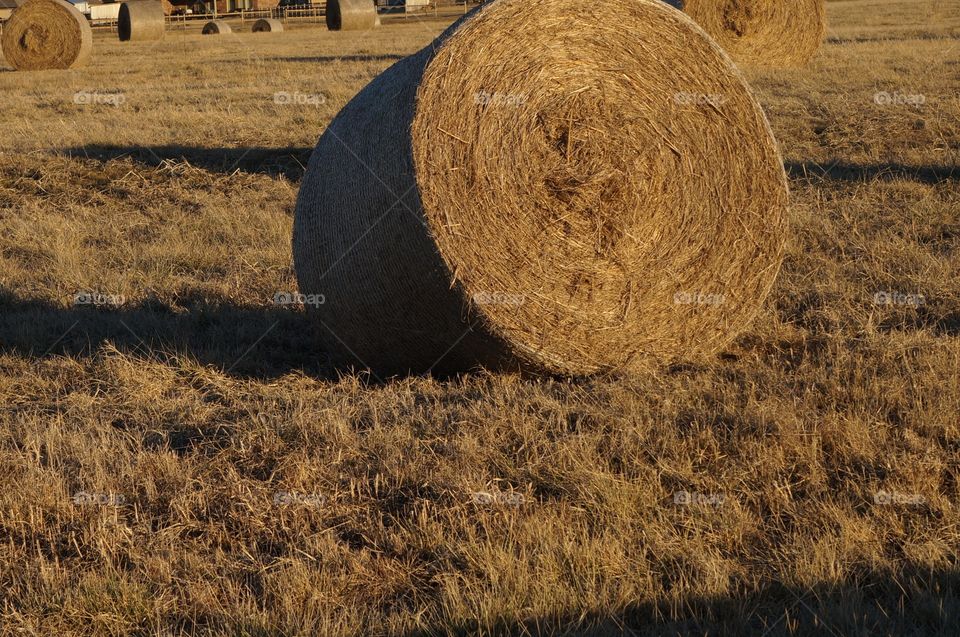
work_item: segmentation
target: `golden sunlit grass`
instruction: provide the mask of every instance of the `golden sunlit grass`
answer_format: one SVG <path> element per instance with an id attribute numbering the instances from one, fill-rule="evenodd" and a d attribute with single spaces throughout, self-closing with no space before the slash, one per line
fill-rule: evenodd
<path id="1" fill-rule="evenodd" d="M 453 633 L 688 634 L 956 634 L 960 629 L 960 253 L 960 7 L 936 0 L 852 0 L 830 3 L 828 42 L 808 69 L 749 73 L 782 147 L 792 185 L 791 236 L 785 268 L 761 316 L 735 345 L 709 365 L 681 365 L 636 377 L 562 381 L 480 373 L 456 379 L 409 378 L 382 382 L 329 369 L 302 310 L 272 304 L 274 294 L 296 290 L 289 256 L 292 210 L 302 172 L 316 138 L 340 107 L 379 71 L 430 41 L 447 22 L 391 22 L 372 34 L 334 34 L 306 25 L 282 33 L 209 37 L 173 31 L 162 44 L 123 45 L 98 32 L 93 63 L 83 70 L 0 75 L 0 634 L 436 635 Z M 78 292 L 107 304 L 74 304 Z"/>

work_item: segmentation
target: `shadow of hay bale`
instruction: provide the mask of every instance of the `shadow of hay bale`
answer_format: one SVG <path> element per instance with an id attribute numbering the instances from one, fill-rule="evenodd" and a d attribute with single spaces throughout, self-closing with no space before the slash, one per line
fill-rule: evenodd
<path id="1" fill-rule="evenodd" d="M 230 174 L 238 170 L 249 173 L 268 175 L 272 177 L 282 176 L 290 181 L 300 181 L 313 149 L 305 147 L 270 148 L 264 147 L 216 148 L 176 145 L 148 146 L 116 145 L 89 145 L 69 148 L 61 152 L 68 157 L 84 157 L 106 162 L 128 156 L 146 165 L 155 167 L 162 166 L 165 161 L 185 161 L 194 166 L 211 172 Z"/>
<path id="2" fill-rule="evenodd" d="M 787 161 L 785 167 L 790 178 L 798 180 L 832 180 L 850 182 L 892 181 L 897 180 L 911 181 L 926 184 L 937 184 L 948 181 L 960 179 L 960 167 L 947 165 L 941 166 L 927 165 L 913 166 L 900 163 L 858 164 L 838 161 L 826 163 Z"/>
<path id="3" fill-rule="evenodd" d="M 747 593 L 727 596 L 689 596 L 671 600 L 646 601 L 633 604 L 617 612 L 571 610 L 567 613 L 518 619 L 502 618 L 487 626 L 469 620 L 435 630 L 427 629 L 408 632 L 404 637 L 426 637 L 437 634 L 458 635 L 574 635 L 583 637 L 685 635 L 733 635 L 778 637 L 788 635 L 859 635 L 874 634 L 919 635 L 956 635 L 960 629 L 960 568 L 927 569 L 915 566 L 898 573 L 872 569 L 851 574 L 836 582 L 824 582 L 808 588 L 769 581 L 753 587 Z M 672 577 L 680 577 L 679 571 L 674 571 Z"/>
<path id="4" fill-rule="evenodd" d="M 336 378 L 336 372 L 328 363 L 302 313 L 279 307 L 242 306 L 187 298 L 177 308 L 150 298 L 140 303 L 108 308 L 82 305 L 65 307 L 43 301 L 19 298 L 10 291 L 0 288 L 0 352 L 35 359 L 51 356 L 75 356 L 91 354 L 108 343 L 125 353 L 162 359 L 185 356 L 234 376 L 267 379 L 297 371 L 323 378 Z"/>

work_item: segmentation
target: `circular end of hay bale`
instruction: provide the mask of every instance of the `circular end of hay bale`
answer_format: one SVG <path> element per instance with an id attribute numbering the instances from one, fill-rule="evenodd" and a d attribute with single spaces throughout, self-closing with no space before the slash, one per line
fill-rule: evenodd
<path id="1" fill-rule="evenodd" d="M 2 39 L 2 50 L 7 63 L 17 70 L 69 69 L 81 66 L 87 62 L 92 51 L 92 31 L 87 20 L 69 3 L 62 0 L 30 0 L 15 9 L 11 16 L 3 26 Z"/>
<path id="2" fill-rule="evenodd" d="M 533 11 L 528 3 L 492 0 L 419 53 L 394 65 L 357 95 L 332 122 L 315 149 L 298 198 L 294 234 L 294 259 L 301 292 L 325 301 L 310 307 L 336 364 L 372 368 L 379 373 L 450 372 L 480 366 L 573 376 L 697 358 L 719 351 L 756 316 L 780 267 L 786 232 L 787 183 L 779 151 L 763 111 L 730 58 L 684 14 L 647 0 L 611 0 L 586 6 L 578 0 L 542 0 Z"/>
<path id="3" fill-rule="evenodd" d="M 668 3 L 684 11 L 710 35 L 739 63 L 752 66 L 777 67 L 801 66 L 809 62 L 822 44 L 826 31 L 825 0 L 717 0 L 667 0 Z"/>
<path id="4" fill-rule="evenodd" d="M 366 30 L 374 28 L 380 24 L 379 17 L 376 6 L 372 0 L 328 0 L 326 7 L 326 24 L 329 30 Z"/>
<path id="5" fill-rule="evenodd" d="M 278 19 L 259 19 L 252 25 L 252 32 L 282 32 L 284 29 L 283 23 Z"/>
<path id="6" fill-rule="evenodd" d="M 135 0 L 128 2 L 123 2 L 120 7 L 118 18 L 118 33 L 120 41 L 153 41 L 163 39 L 165 31 L 165 17 L 162 3 L 158 0 Z"/>
<path id="7" fill-rule="evenodd" d="M 202 35 L 215 34 L 229 34 L 233 32 L 229 24 L 225 21 L 215 20 L 206 23 L 202 30 Z"/>

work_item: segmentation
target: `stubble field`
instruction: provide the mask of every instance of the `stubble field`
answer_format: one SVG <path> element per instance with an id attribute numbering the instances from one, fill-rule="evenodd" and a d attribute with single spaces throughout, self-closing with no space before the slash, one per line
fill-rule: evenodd
<path id="1" fill-rule="evenodd" d="M 297 291 L 289 246 L 295 198 L 312 146 L 337 111 L 377 73 L 431 41 L 451 20 L 393 19 L 369 34 L 336 34 L 302 24 L 283 33 L 201 37 L 196 30 L 170 31 L 163 43 L 120 44 L 111 33 L 97 32 L 93 62 L 81 70 L 0 74 L 0 634 L 440 635 L 445 634 L 958 634 L 960 618 L 960 4 L 945 0 L 843 0 L 829 3 L 829 37 L 813 64 L 801 70 L 746 70 L 781 145 L 792 188 L 790 241 L 782 275 L 756 322 L 716 361 L 674 365 L 635 376 L 566 380 L 477 373 L 457 378 L 381 379 L 330 369 L 302 308 L 274 304 L 275 295 Z"/>

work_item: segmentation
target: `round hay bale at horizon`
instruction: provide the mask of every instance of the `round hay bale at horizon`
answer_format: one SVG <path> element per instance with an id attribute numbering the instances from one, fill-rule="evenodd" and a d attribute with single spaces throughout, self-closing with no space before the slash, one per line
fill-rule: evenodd
<path id="1" fill-rule="evenodd" d="M 252 32 L 282 32 L 284 29 L 283 23 L 278 19 L 259 19 L 252 25 Z"/>
<path id="2" fill-rule="evenodd" d="M 328 30 L 368 30 L 380 25 L 380 21 L 376 6 L 372 0 L 328 0 L 326 7 L 325 19 Z"/>
<path id="3" fill-rule="evenodd" d="M 809 62 L 822 44 L 826 30 L 825 0 L 692 0 L 664 0 L 669 4 L 685 12 L 722 46 L 738 63 L 756 66 L 771 67 L 801 66 Z"/>
<path id="4" fill-rule="evenodd" d="M 201 33 L 204 35 L 213 34 L 228 34 L 232 33 L 232 29 L 227 22 L 220 20 L 214 20 L 206 23 L 203 28 Z"/>
<path id="5" fill-rule="evenodd" d="M 17 7 L 3 26 L 1 46 L 6 62 L 16 70 L 28 70 L 69 69 L 84 65 L 89 59 L 93 46 L 92 30 L 86 18 L 69 3 L 62 0 L 29 0 Z"/>
<path id="6" fill-rule="evenodd" d="M 535 7 L 515 0 L 492 0 L 462 19 L 422 51 L 391 66 L 350 101 L 329 125 L 315 148 L 298 197 L 293 234 L 294 263 L 302 297 L 318 301 L 305 304 L 335 365 L 368 368 L 382 375 L 428 372 L 443 374 L 481 367 L 573 376 L 634 369 L 715 354 L 748 325 L 761 308 L 779 270 L 786 238 L 787 181 L 778 148 L 764 113 L 732 60 L 689 17 L 655 0 L 615 0 L 586 4 L 578 0 L 543 0 Z"/>
<path id="7" fill-rule="evenodd" d="M 165 18 L 163 6 L 160 0 L 133 0 L 121 3 L 118 19 L 118 33 L 120 41 L 154 41 L 162 39 L 165 33 Z"/>

